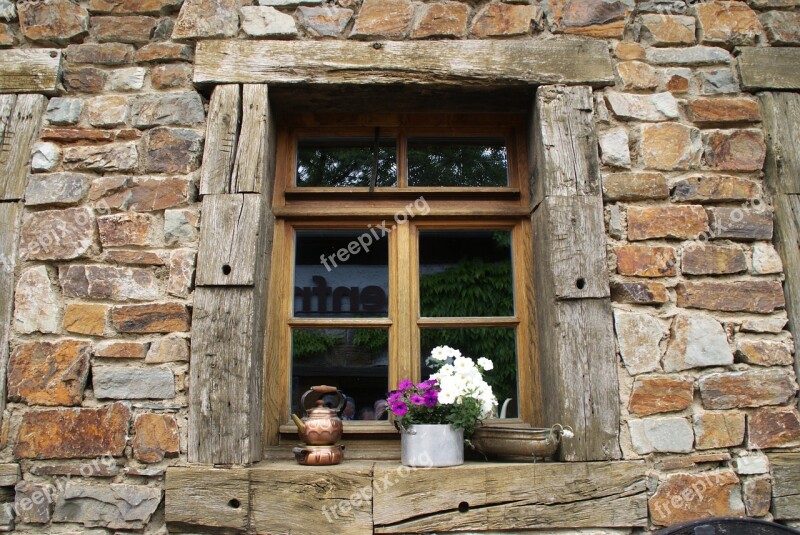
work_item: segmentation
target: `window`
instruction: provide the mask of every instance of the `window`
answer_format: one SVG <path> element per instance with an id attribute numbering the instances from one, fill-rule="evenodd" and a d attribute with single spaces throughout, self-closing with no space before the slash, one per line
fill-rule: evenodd
<path id="1" fill-rule="evenodd" d="M 429 374 L 424 361 L 434 346 L 446 344 L 461 349 L 467 356 L 492 358 L 496 366 L 490 379 L 508 422 L 536 423 L 539 401 L 531 386 L 536 367 L 531 322 L 531 241 L 524 118 L 516 114 L 438 115 L 308 115 L 283 117 L 279 127 L 276 180 L 272 209 L 276 217 L 267 350 L 265 440 L 277 445 L 281 433 L 294 433 L 290 412 L 301 414 L 300 397 L 311 385 L 334 384 L 347 395 L 345 433 L 385 433 L 393 430 L 379 400 L 403 378 L 421 379 Z"/>

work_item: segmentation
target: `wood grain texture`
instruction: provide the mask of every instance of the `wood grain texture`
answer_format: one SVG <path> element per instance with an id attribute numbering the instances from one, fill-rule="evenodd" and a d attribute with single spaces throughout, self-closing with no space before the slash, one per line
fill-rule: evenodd
<path id="1" fill-rule="evenodd" d="M 192 351 L 190 371 L 189 450 L 189 461 L 198 463 L 248 465 L 261 459 L 262 405 L 261 401 L 263 365 L 262 350 L 258 345 L 264 339 L 257 333 L 264 328 L 256 323 L 255 289 L 251 288 L 226 288 L 198 287 L 195 292 L 192 328 Z"/>
<path id="2" fill-rule="evenodd" d="M 588 87 L 543 86 L 538 88 L 534 105 L 534 115 L 529 134 L 532 179 L 531 190 L 531 210 L 546 196 L 590 195 L 599 197 L 601 190 L 596 133 L 594 129 L 592 89 Z"/>
<path id="3" fill-rule="evenodd" d="M 561 39 L 548 41 L 520 40 L 493 41 L 487 40 L 403 42 L 395 41 L 376 43 L 352 41 L 268 41 L 210 40 L 198 43 L 195 58 L 194 82 L 201 83 L 338 84 L 407 84 L 492 86 L 530 84 L 583 84 L 601 86 L 613 84 L 614 79 L 610 55 L 605 42 L 585 39 Z"/>
<path id="4" fill-rule="evenodd" d="M 741 78 L 742 89 L 749 91 L 761 89 L 791 90 L 800 88 L 800 71 L 797 67 L 800 62 L 800 49 L 788 47 L 741 47 L 738 59 L 738 66 Z"/>
<path id="5" fill-rule="evenodd" d="M 760 94 L 761 110 L 765 129 L 767 133 L 768 141 L 767 156 L 765 161 L 766 185 L 773 194 L 780 193 L 800 194 L 800 150 L 797 143 L 797 126 L 800 122 L 800 94 L 783 92 L 765 92 Z"/>
<path id="6" fill-rule="evenodd" d="M 207 131 L 203 157 L 200 187 L 200 195 L 230 193 L 230 187 L 237 144 L 238 140 L 241 108 L 241 89 L 239 85 L 219 85 L 214 89 L 209 106 Z"/>
<path id="7" fill-rule="evenodd" d="M 175 467 L 167 470 L 165 485 L 165 515 L 170 532 L 192 532 L 212 530 L 216 533 L 244 533 L 248 529 L 250 505 L 249 495 L 249 471 L 245 469 L 214 469 L 210 467 L 201 467 L 181 468 Z"/>
<path id="8" fill-rule="evenodd" d="M 776 520 L 795 520 L 800 519 L 800 453 L 786 453 L 782 454 L 769 454 L 772 479 L 772 511 Z"/>
<path id="9" fill-rule="evenodd" d="M 45 110 L 47 99 L 43 95 L 30 94 L 16 95 L 12 109 L 0 138 L 0 200 L 17 200 L 22 199 L 27 181 L 27 177 L 33 144 L 37 140 L 42 117 Z M 9 100 L 6 96 L 0 108 L 7 108 Z M 0 114 L 0 122 L 4 118 Z"/>
<path id="10" fill-rule="evenodd" d="M 274 120 L 269 101 L 268 88 L 266 84 L 248 85 L 243 86 L 242 103 L 242 124 L 231 183 L 231 191 L 238 193 L 259 193 L 263 191 L 265 181 L 273 177 L 275 164 L 276 130 L 274 124 Z"/>
<path id="11" fill-rule="evenodd" d="M 22 209 L 21 203 L 11 202 L 1 202 L 0 207 L 0 252 L 0 423 L 2 423 L 2 416 L 6 402 L 6 374 L 9 355 L 9 336 L 12 316 L 14 284 L 14 270 L 16 262 L 16 253 L 17 237 Z"/>
<path id="12" fill-rule="evenodd" d="M 62 56 L 62 51 L 57 49 L 16 49 L 12 50 L 0 50 L 0 93 L 34 93 L 38 92 L 53 93 L 57 92 Z"/>
<path id="13" fill-rule="evenodd" d="M 644 462 L 616 462 L 612 463 L 585 463 L 491 464 L 481 463 L 467 464 L 443 470 L 412 470 L 385 463 L 376 463 L 373 481 L 375 533 L 421 533 L 458 531 L 513 530 L 537 528 L 630 527 L 647 525 L 647 512 Z"/>
<path id="14" fill-rule="evenodd" d="M 259 254 L 258 248 L 259 228 L 261 221 L 261 199 L 259 195 L 251 194 L 224 194 L 222 195 L 208 195 L 203 198 L 200 238 L 197 263 L 196 282 L 197 286 L 253 286 L 255 279 L 256 261 Z"/>

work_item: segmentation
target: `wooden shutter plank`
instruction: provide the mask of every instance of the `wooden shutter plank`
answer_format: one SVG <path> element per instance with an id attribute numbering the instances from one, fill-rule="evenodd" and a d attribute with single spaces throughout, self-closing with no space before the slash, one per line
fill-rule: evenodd
<path id="1" fill-rule="evenodd" d="M 0 203 L 0 253 L 0 420 L 1 422 L 6 400 L 6 375 L 9 352 L 9 338 L 13 306 L 14 276 L 16 253 L 17 235 L 22 207 L 20 203 Z"/>
<path id="2" fill-rule="evenodd" d="M 53 93 L 57 92 L 62 55 L 62 51 L 57 49 L 16 49 L 12 50 L 0 50 L 0 93 L 34 93 L 38 92 Z"/>
<path id="3" fill-rule="evenodd" d="M 772 89 L 783 90 L 800 89 L 800 71 L 797 67 L 800 62 L 800 49 L 789 47 L 743 47 L 739 49 L 738 63 L 743 89 L 749 91 L 760 89 Z"/>
<path id="4" fill-rule="evenodd" d="M 263 84 L 243 86 L 242 103 L 242 123 L 231 185 L 231 192 L 238 193 L 260 193 L 268 176 L 268 170 L 274 167 L 275 128 L 269 102 L 267 85 Z"/>
<path id="5" fill-rule="evenodd" d="M 190 468 L 174 467 L 167 470 L 165 485 L 165 516 L 170 532 L 205 530 L 211 529 L 220 531 L 242 533 L 248 529 L 249 505 L 249 474 L 247 469 L 214 469 L 207 467 L 196 467 Z"/>
<path id="6" fill-rule="evenodd" d="M 769 454 L 772 482 L 772 512 L 776 520 L 795 520 L 800 519 L 800 453 L 782 453 L 780 454 Z"/>
<path id="7" fill-rule="evenodd" d="M 229 193 L 238 138 L 241 107 L 241 90 L 240 85 L 218 85 L 214 90 L 209 107 L 208 122 L 202 168 L 200 187 L 200 195 Z"/>
<path id="8" fill-rule="evenodd" d="M 203 198 L 200 239 L 197 264 L 196 282 L 197 286 L 250 286 L 254 284 L 261 211 L 260 196 L 251 194 L 227 194 L 223 195 L 209 195 Z"/>
<path id="9" fill-rule="evenodd" d="M 0 141 L 0 195 L 0 200 L 18 200 L 23 198 L 31 154 L 33 145 L 37 138 L 46 103 L 46 97 L 34 94 L 17 95 L 14 106 Z"/>
<path id="10" fill-rule="evenodd" d="M 786 93 L 769 92 L 760 94 L 762 115 L 765 128 L 768 132 L 770 141 L 765 164 L 766 184 L 773 194 L 780 192 L 785 193 L 800 194 L 800 152 L 797 145 L 797 129 L 800 124 L 800 94 L 794 93 Z"/>

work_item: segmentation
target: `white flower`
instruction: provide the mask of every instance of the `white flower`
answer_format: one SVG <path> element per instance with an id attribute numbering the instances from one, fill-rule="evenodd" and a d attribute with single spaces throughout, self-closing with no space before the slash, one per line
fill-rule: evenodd
<path id="1" fill-rule="evenodd" d="M 479 367 L 486 371 L 490 371 L 492 370 L 494 366 L 492 361 L 484 357 L 480 357 L 477 362 Z"/>

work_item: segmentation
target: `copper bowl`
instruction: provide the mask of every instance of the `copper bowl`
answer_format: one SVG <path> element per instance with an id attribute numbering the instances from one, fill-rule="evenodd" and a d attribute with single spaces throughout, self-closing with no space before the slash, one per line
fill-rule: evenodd
<path id="1" fill-rule="evenodd" d="M 337 465 L 343 460 L 344 445 L 300 445 L 292 450 L 298 463 L 302 465 L 314 466 Z"/>
<path id="2" fill-rule="evenodd" d="M 514 461 L 525 461 L 529 462 L 551 458 L 557 450 L 560 442 L 562 431 L 561 426 L 555 426 L 551 428 L 535 428 L 483 425 L 477 427 L 470 441 L 476 450 L 487 457 L 503 460 Z"/>

